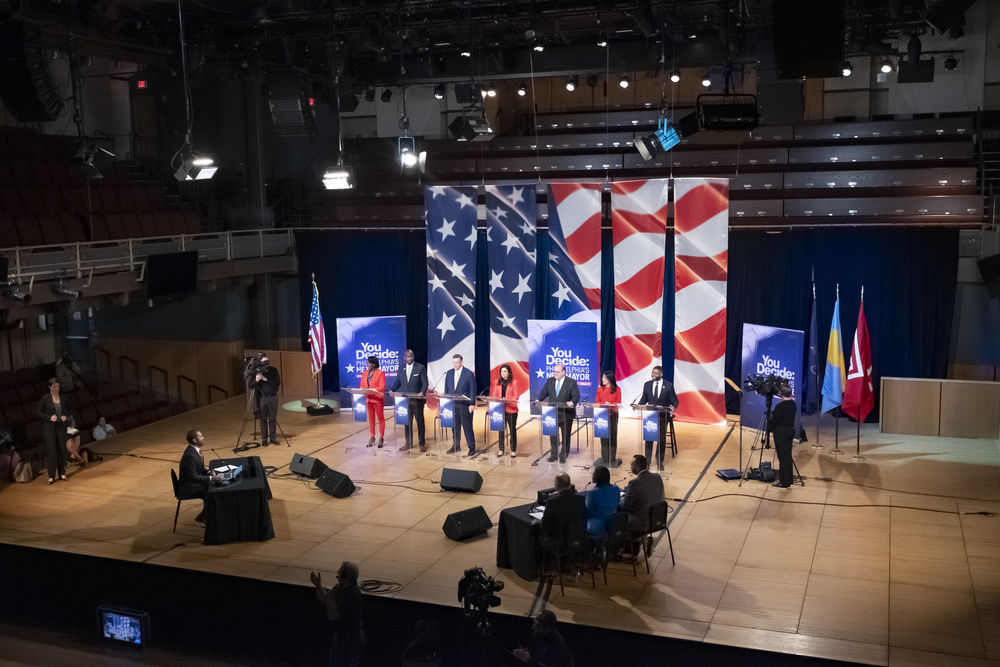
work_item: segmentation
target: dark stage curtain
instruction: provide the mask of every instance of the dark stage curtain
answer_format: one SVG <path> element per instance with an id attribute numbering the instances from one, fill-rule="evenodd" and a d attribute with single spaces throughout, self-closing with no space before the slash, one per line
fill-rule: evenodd
<path id="1" fill-rule="evenodd" d="M 836 284 L 841 286 L 841 330 L 848 359 L 857 319 L 861 284 L 865 285 L 865 311 L 871 336 L 877 402 L 880 376 L 941 377 L 946 376 L 956 285 L 958 232 L 951 229 L 866 229 L 799 230 L 774 234 L 750 231 L 730 232 L 726 377 L 742 382 L 740 354 L 743 322 L 806 330 L 809 316 L 810 276 L 815 269 L 818 299 L 818 331 L 821 370 L 824 366 Z M 420 361 L 427 358 L 427 285 L 424 231 L 367 231 L 297 231 L 302 311 L 308 314 L 311 300 L 310 273 L 315 272 L 327 333 L 328 363 L 324 371 L 324 389 L 339 390 L 335 317 L 406 315 L 408 343 Z M 489 372 L 489 275 L 485 234 L 481 232 L 477 246 L 476 369 L 480 390 L 485 389 Z M 603 230 L 601 370 L 614 369 L 614 332 L 612 239 L 610 230 Z M 673 235 L 667 235 L 663 310 L 663 362 L 666 378 L 672 378 L 674 309 Z M 535 310 L 538 319 L 549 317 L 552 287 L 548 278 L 549 237 L 546 230 L 538 232 Z M 739 412 L 735 393 L 727 390 L 729 412 Z M 308 349 L 306 325 L 303 326 L 303 349 Z"/>

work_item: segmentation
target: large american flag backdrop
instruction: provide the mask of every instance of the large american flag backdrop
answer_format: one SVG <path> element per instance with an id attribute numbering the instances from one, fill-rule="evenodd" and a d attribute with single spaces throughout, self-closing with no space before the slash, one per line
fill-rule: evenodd
<path id="1" fill-rule="evenodd" d="M 674 382 L 679 401 L 677 417 L 681 420 L 712 424 L 725 422 L 724 374 L 727 306 L 729 179 L 682 178 L 675 180 L 675 349 Z"/>
<path id="2" fill-rule="evenodd" d="M 631 402 L 641 393 L 644 382 L 650 379 L 652 367 L 662 364 L 662 305 L 664 286 L 666 223 L 669 180 L 663 179 L 616 182 L 612 184 L 612 232 L 614 247 L 615 315 L 616 333 L 616 381 L 622 391 L 622 401 Z"/>
<path id="3" fill-rule="evenodd" d="M 598 336 L 600 336 L 601 292 L 601 183 L 554 183 L 547 186 L 548 221 L 551 244 L 549 256 L 550 283 L 553 292 L 548 296 L 551 303 L 551 319 L 593 321 L 598 324 Z"/>
<path id="4" fill-rule="evenodd" d="M 527 337 L 527 320 L 534 317 L 535 302 L 536 228 L 536 190 L 534 184 L 526 185 L 486 185 L 487 247 L 490 278 L 489 284 L 490 302 L 490 381 L 493 385 L 498 380 L 500 365 L 509 363 L 524 397 L 529 389 Z"/>
<path id="5" fill-rule="evenodd" d="M 477 191 L 475 186 L 452 187 L 446 186 L 430 186 L 425 189 L 426 252 L 428 285 L 428 377 L 431 387 L 435 386 L 451 366 L 452 356 L 457 353 L 463 355 L 465 367 L 475 369 L 474 307 L 476 291 Z M 437 390 L 443 391 L 443 383 Z"/>

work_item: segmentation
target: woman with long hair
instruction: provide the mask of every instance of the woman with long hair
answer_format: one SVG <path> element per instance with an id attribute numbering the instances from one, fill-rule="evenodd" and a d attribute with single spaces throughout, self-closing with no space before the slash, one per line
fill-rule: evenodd
<path id="1" fill-rule="evenodd" d="M 617 385 L 614 373 L 606 370 L 601 377 L 601 385 L 596 391 L 595 403 L 602 404 L 611 404 L 616 407 L 609 407 L 609 438 L 600 438 L 601 444 L 601 458 L 596 464 L 612 467 L 617 467 L 621 464 L 616 455 L 617 451 L 618 409 L 617 405 L 621 403 L 622 396 L 620 389 Z"/>
<path id="2" fill-rule="evenodd" d="M 516 428 L 519 411 L 517 402 L 506 402 L 505 407 L 505 427 L 499 438 L 499 454 L 503 457 L 505 448 L 505 439 L 509 439 L 510 447 L 510 456 L 516 459 L 517 437 Z M 517 382 L 513 375 L 511 366 L 505 363 L 500 367 L 498 380 L 491 388 L 490 396 L 496 398 L 518 398 L 520 394 Z"/>

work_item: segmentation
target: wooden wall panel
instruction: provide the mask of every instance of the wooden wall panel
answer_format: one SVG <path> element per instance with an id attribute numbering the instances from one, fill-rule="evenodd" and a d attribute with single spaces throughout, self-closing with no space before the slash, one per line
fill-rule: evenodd
<path id="1" fill-rule="evenodd" d="M 316 382 L 312 375 L 311 368 L 311 354 L 307 352 L 280 351 L 282 379 L 282 395 L 286 397 L 310 397 L 316 395 Z"/>
<path id="2" fill-rule="evenodd" d="M 881 404 L 880 427 L 882 432 L 906 434 L 937 436 L 940 428 L 939 411 L 941 392 L 941 381 L 907 378 L 881 378 Z"/>
<path id="3" fill-rule="evenodd" d="M 940 436 L 947 437 L 981 438 L 994 439 L 1000 437 L 1000 383 L 987 382 L 946 381 L 942 383 L 941 396 Z"/>

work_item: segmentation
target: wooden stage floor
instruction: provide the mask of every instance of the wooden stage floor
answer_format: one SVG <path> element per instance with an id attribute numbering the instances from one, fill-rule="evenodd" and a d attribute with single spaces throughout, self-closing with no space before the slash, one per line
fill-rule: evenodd
<path id="1" fill-rule="evenodd" d="M 548 605 L 565 622 L 880 665 L 1000 665 L 1000 517 L 972 513 L 1000 513 L 1000 441 L 881 435 L 873 424 L 862 428 L 863 462 L 852 462 L 854 425 L 841 422 L 841 457 L 831 456 L 833 418 L 824 417 L 821 450 L 798 444 L 793 453 L 807 485 L 783 491 L 758 482 L 724 482 L 714 477 L 716 468 L 738 468 L 739 428 L 678 424 L 679 455 L 663 471 L 668 497 L 677 498 L 671 528 L 677 564 L 672 567 L 665 539 L 657 544 L 649 575 L 620 563 L 609 567 L 608 584 L 568 586 L 564 597 L 555 588 Z M 456 606 L 456 585 L 466 567 L 480 566 L 506 583 L 498 613 L 526 615 L 537 586 L 495 566 L 496 527 L 484 537 L 457 544 L 445 538 L 441 528 L 447 514 L 481 504 L 496 522 L 501 509 L 530 502 L 539 488 L 549 487 L 558 469 L 539 458 L 538 422 L 521 427 L 519 456 L 507 465 L 488 455 L 474 461 L 398 453 L 393 446 L 366 449 L 367 428 L 344 415 L 307 417 L 296 400 L 285 404 L 278 417 L 292 445 L 251 450 L 284 474 L 294 452 L 315 456 L 352 478 L 359 488 L 351 497 L 337 500 L 300 479 L 278 476 L 271 479 L 274 540 L 262 543 L 202 545 L 198 501 L 183 502 L 176 534 L 171 532 L 174 508 L 168 469 L 178 466 L 188 428 L 201 428 L 211 448 L 230 456 L 242 423 L 245 399 L 238 397 L 119 435 L 102 446 L 105 462 L 71 471 L 70 480 L 48 487 L 45 479 L 0 487 L 0 541 L 30 546 L 309 586 L 309 570 L 321 570 L 331 583 L 341 560 L 358 561 L 363 579 L 391 580 L 404 586 L 397 597 Z M 477 469 L 486 481 L 477 495 L 442 492 L 436 483 L 444 466 Z M 590 480 L 591 450 L 582 445 L 565 468 L 580 489 Z M 622 420 L 620 454 L 627 461 L 637 446 L 634 422 Z M 476 414 L 477 435 L 482 442 L 482 418 Z M 811 438 L 816 422 L 806 418 Z"/>

